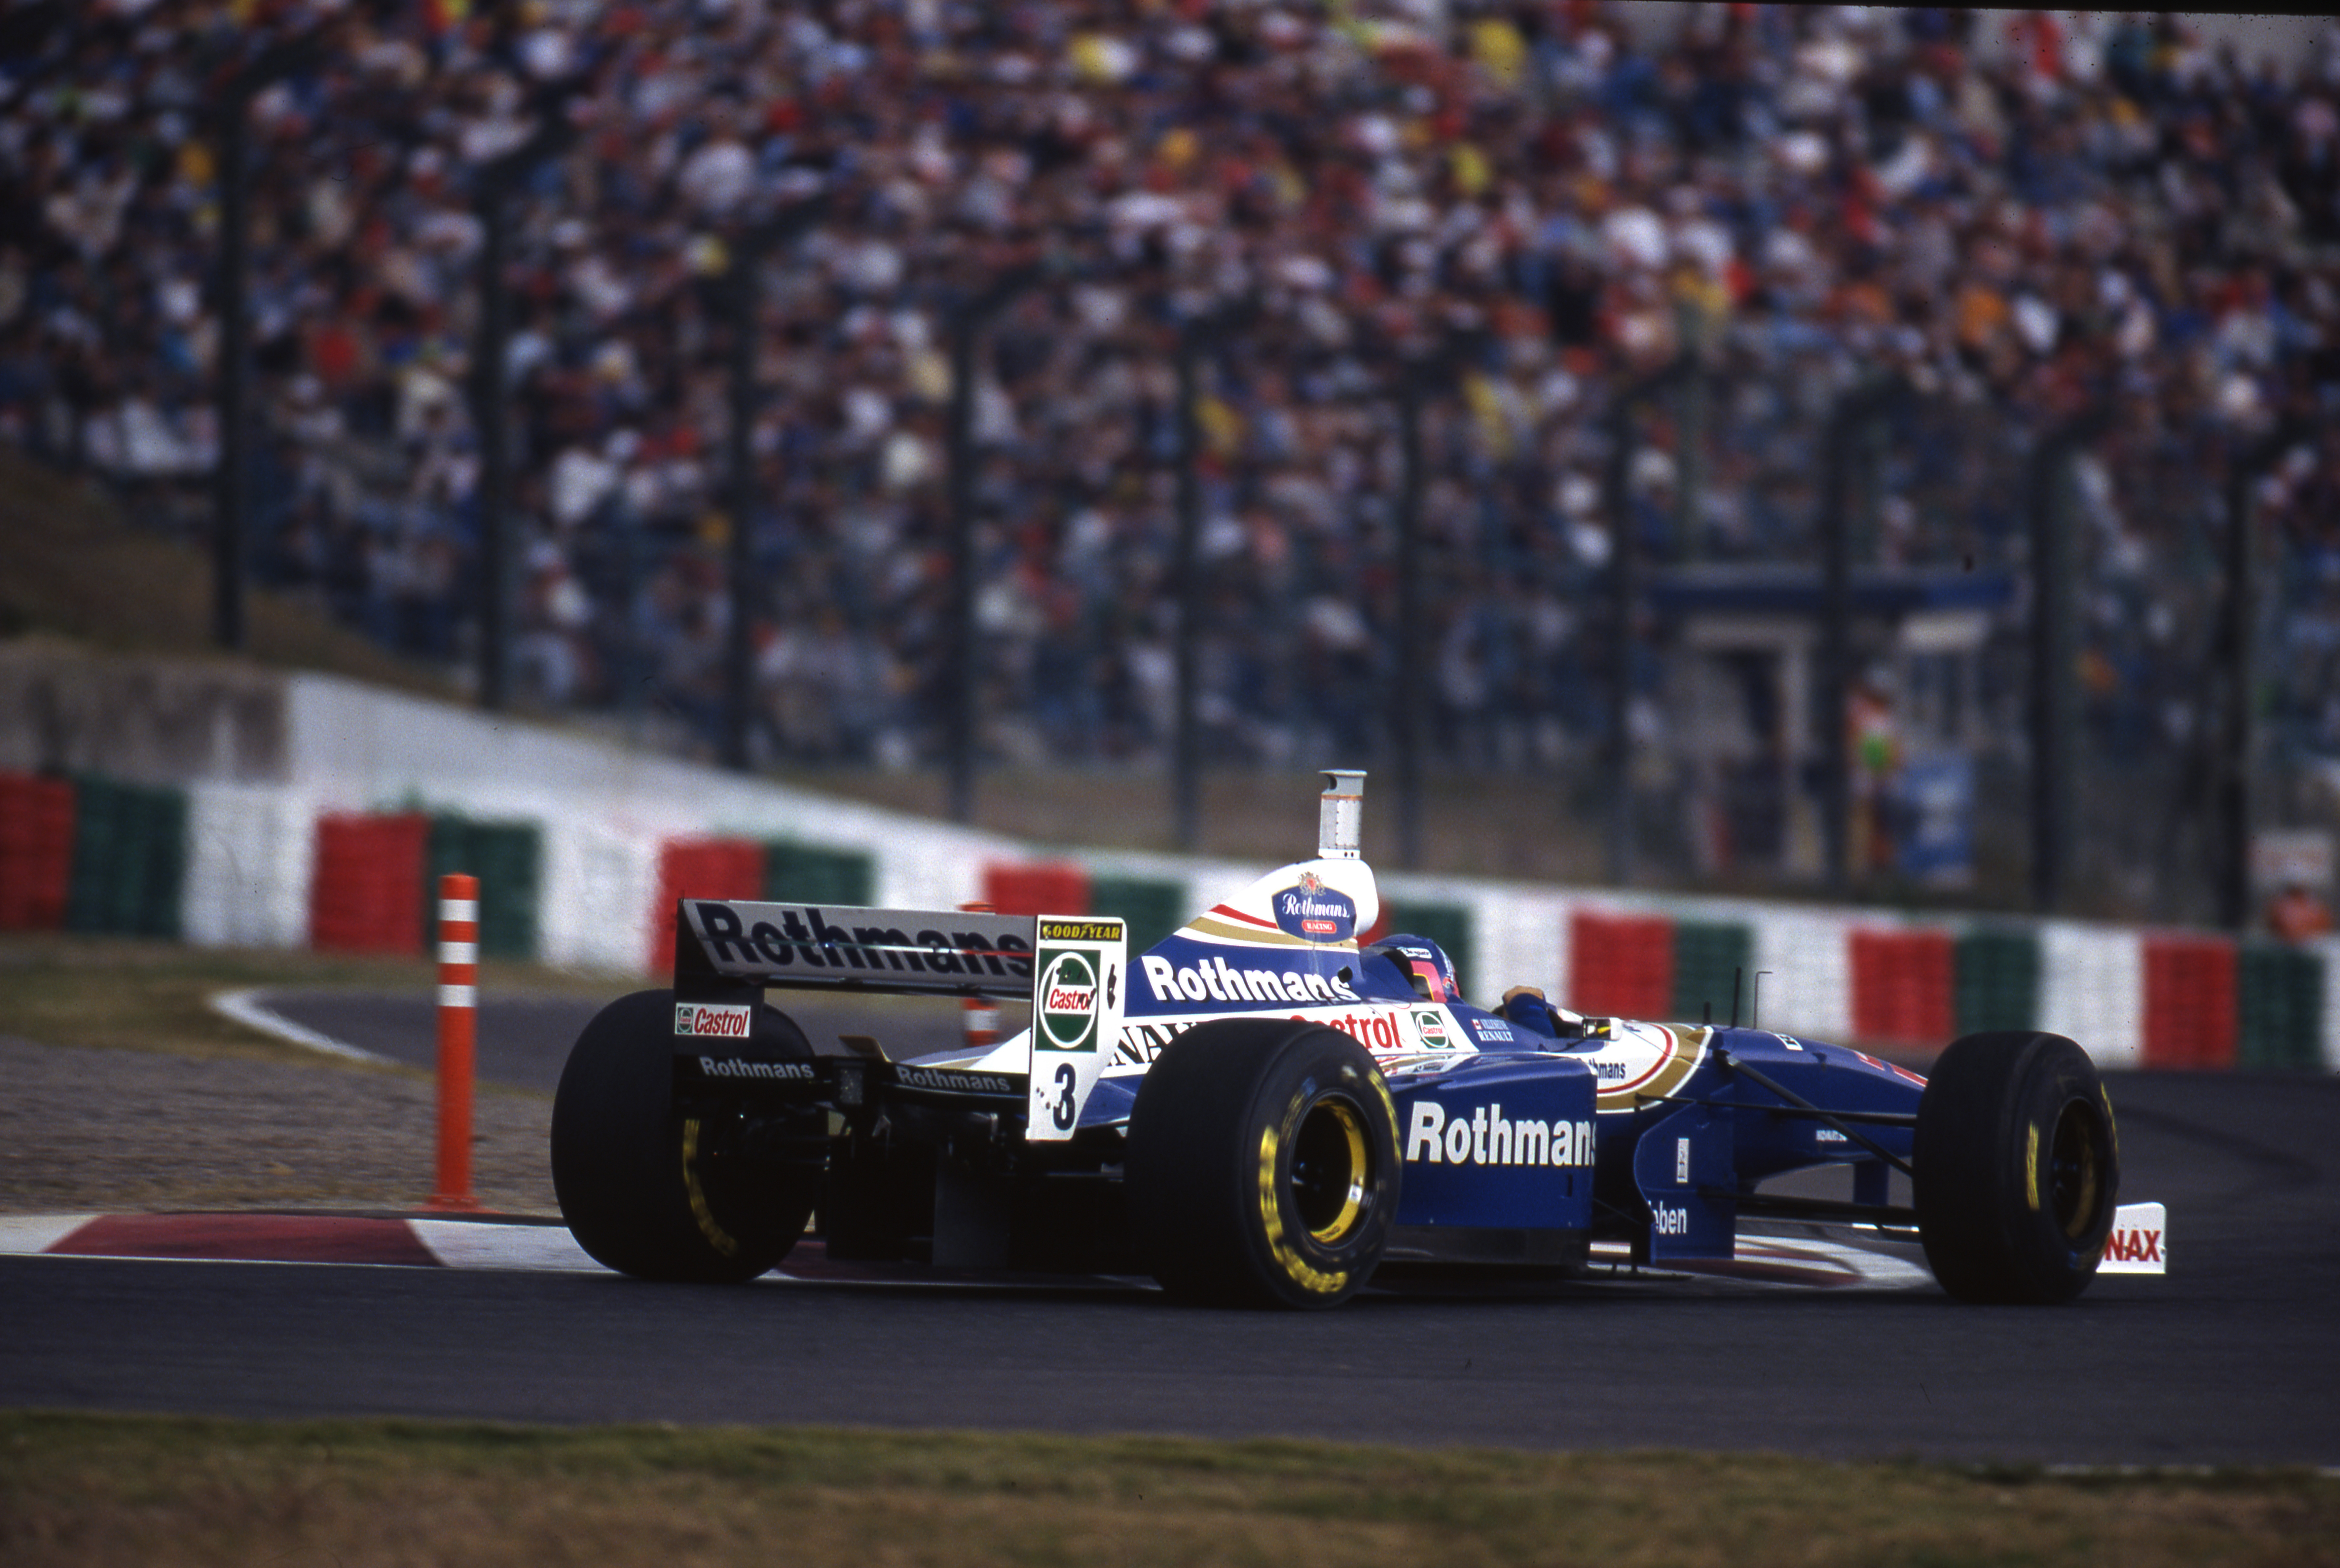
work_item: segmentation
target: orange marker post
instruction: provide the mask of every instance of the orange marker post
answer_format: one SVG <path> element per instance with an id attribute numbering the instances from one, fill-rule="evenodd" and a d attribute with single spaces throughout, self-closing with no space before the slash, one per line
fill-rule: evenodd
<path id="1" fill-rule="evenodd" d="M 427 1207 L 441 1211 L 476 1212 L 482 1206 L 471 1190 L 472 1109 L 474 1097 L 476 978 L 478 941 L 478 881 L 470 875 L 448 874 L 440 880 L 440 945 L 437 1070 L 438 1112 L 435 1189 Z"/>
<path id="2" fill-rule="evenodd" d="M 963 1037 L 965 1045 L 971 1050 L 988 1051 L 997 1041 L 999 1012 L 996 1001 L 987 996 L 970 996 L 963 999 Z M 961 903 L 957 908 L 964 912 L 995 913 L 994 904 L 983 901 Z"/>

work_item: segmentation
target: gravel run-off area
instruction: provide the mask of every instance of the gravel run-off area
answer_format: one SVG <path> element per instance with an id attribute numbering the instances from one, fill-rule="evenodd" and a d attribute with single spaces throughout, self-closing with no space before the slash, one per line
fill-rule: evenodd
<path id="1" fill-rule="evenodd" d="M 431 1196 L 435 1153 L 435 1088 L 428 1075 L 399 1069 L 198 1058 L 135 1050 L 47 1046 L 0 1034 L 0 1213 L 59 1213 L 247 1209 L 415 1210 Z M 487 1208 L 511 1214 L 555 1214 L 546 1149 L 552 1102 L 547 1095 L 482 1087 L 474 1108 L 474 1191 Z"/>

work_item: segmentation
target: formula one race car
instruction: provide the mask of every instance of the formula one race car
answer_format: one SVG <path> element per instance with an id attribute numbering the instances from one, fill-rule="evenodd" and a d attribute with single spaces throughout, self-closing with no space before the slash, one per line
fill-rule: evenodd
<path id="1" fill-rule="evenodd" d="M 1311 1308 L 1339 1304 L 1373 1278 L 1429 1272 L 1491 1279 L 1581 1271 L 1601 1241 L 1649 1265 L 1732 1256 L 1740 1220 L 1768 1216 L 1918 1238 L 1939 1283 L 1970 1301 L 2057 1302 L 2087 1288 L 2115 1232 L 2120 1161 L 2111 1104 L 2089 1058 L 2067 1038 L 2028 1032 L 1969 1035 L 1944 1051 L 1929 1079 L 1861 1052 L 1753 1028 L 1581 1017 L 1519 987 L 1494 1011 L 1465 1004 L 1436 944 L 1402 934 L 1359 945 L 1379 914 L 1375 878 L 1358 853 L 1363 773 L 1331 771 L 1317 857 L 1267 875 L 1129 962 L 1122 921 L 1110 918 L 851 908 L 686 898 L 679 901 L 674 986 L 613 1001 L 583 1031 L 561 1076 L 551 1132 L 552 1175 L 562 1211 L 580 1245 L 611 1268 L 654 1280 L 745 1281 L 773 1266 L 814 1223 L 832 1259 L 1153 1276 L 1175 1297 Z M 895 1060 L 869 1036 L 820 1047 L 763 997 L 766 987 L 967 997 L 1029 992 L 1031 1027 L 989 1051 Z M 1848 1197 L 1788 1196 L 1758 1190 L 1767 1177 L 1819 1165 L 1850 1166 Z M 1889 1203 L 1895 1170 L 1909 1176 L 1911 1206 Z M 2145 1245 L 2124 1234 L 2117 1259 Z"/>

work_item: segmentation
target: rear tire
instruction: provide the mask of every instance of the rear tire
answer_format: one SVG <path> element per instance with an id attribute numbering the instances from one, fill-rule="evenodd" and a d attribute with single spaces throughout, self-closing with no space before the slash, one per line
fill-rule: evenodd
<path id="1" fill-rule="evenodd" d="M 614 1270 L 652 1280 L 734 1284 L 759 1276 L 786 1255 L 804 1228 L 818 1193 L 819 1167 L 787 1165 L 758 1154 L 774 1142 L 775 1119 L 739 1107 L 677 1107 L 672 1092 L 673 992 L 653 989 L 628 995 L 604 1007 L 580 1033 L 555 1094 L 550 1156 L 556 1196 L 573 1236 L 588 1254 Z M 761 1006 L 756 1014 L 752 1054 L 766 1060 L 809 1059 L 813 1053 L 800 1029 L 780 1011 Z M 788 1122 L 818 1116 L 814 1112 L 777 1118 L 783 1131 Z"/>
<path id="2" fill-rule="evenodd" d="M 1913 1145 L 1914 1197 L 1924 1249 L 1936 1277 L 1951 1295 L 1972 1302 L 2048 1304 L 2077 1297 L 2093 1279 L 2113 1222 L 2119 1176 L 2117 1131 L 2109 1101 L 2097 1069 L 2077 1045 L 2057 1035 L 2014 1031 L 1969 1035 L 1953 1043 L 1936 1063 L 1919 1108 Z"/>
<path id="3" fill-rule="evenodd" d="M 1363 1285 L 1379 1263 L 1398 1200 L 1401 1166 L 1393 1103 L 1372 1057 L 1350 1037 L 1319 1025 L 1267 1019 L 1230 1019 L 1201 1024 L 1170 1044 L 1145 1076 L 1132 1108 L 1125 1167 L 1126 1196 L 1135 1239 L 1147 1268 L 1174 1298 L 1218 1305 L 1316 1309 L 1339 1305 Z"/>

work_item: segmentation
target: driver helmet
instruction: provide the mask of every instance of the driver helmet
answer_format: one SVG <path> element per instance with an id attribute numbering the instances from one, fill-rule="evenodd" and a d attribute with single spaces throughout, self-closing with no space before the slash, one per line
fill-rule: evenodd
<path id="1" fill-rule="evenodd" d="M 1453 965 L 1439 945 L 1427 938 L 1408 934 L 1391 934 L 1370 946 L 1365 952 L 1387 958 L 1422 999 L 1436 1002 L 1459 1002 L 1462 997 Z"/>

